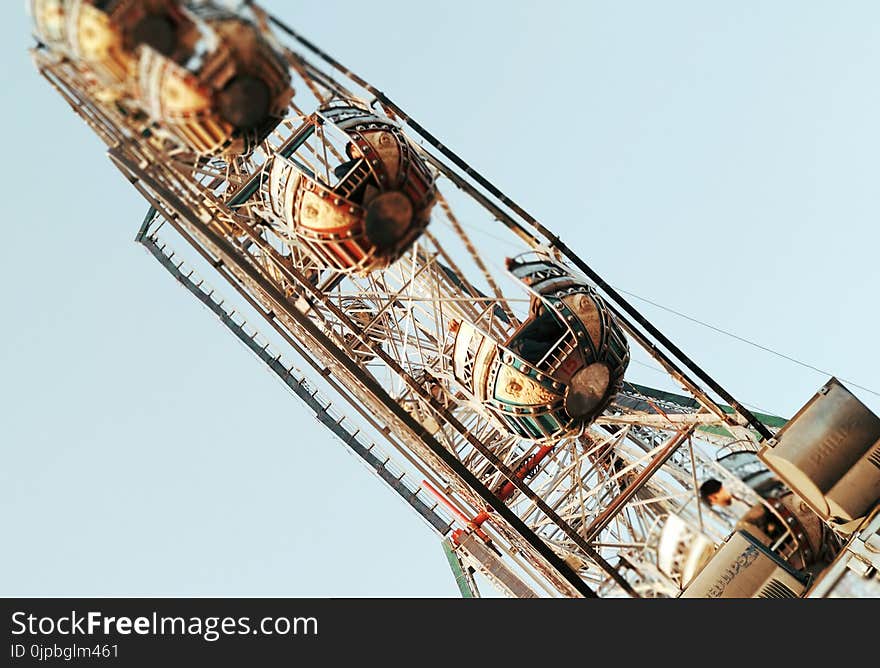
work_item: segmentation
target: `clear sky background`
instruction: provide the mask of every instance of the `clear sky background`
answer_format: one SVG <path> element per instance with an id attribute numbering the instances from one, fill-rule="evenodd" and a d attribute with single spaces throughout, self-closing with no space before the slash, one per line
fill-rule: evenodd
<path id="1" fill-rule="evenodd" d="M 877 351 L 880 140 L 880 4 L 872 1 L 513 2 L 288 2 L 274 0 L 265 5 L 381 89 L 556 232 L 617 287 L 634 292 L 878 391 L 880 382 Z M 457 596 L 457 590 L 435 537 L 395 495 L 367 473 L 251 355 L 132 241 L 146 205 L 104 157 L 102 145 L 35 72 L 28 55 L 30 27 L 21 2 L 4 2 L 0 11 L 2 44 L 4 233 L 0 253 L 0 531 L 0 595 L 144 595 Z M 813 394 L 826 378 L 636 301 L 669 336 L 743 402 L 788 417 Z M 629 378 L 647 384 L 664 382 L 654 371 L 633 365 Z M 880 397 L 856 389 L 865 402 L 880 412 Z"/>

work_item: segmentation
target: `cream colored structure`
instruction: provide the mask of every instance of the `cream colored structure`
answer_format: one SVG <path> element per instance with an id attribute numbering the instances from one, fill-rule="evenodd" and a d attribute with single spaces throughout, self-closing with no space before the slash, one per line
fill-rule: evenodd
<path id="1" fill-rule="evenodd" d="M 738 531 L 731 536 L 683 592 L 680 598 L 800 598 L 806 590 L 806 582 L 745 531 Z"/>
<path id="2" fill-rule="evenodd" d="M 880 418 L 873 413 L 836 379 L 832 378 L 777 434 L 775 438 L 761 449 L 759 456 L 776 474 L 822 518 L 838 525 L 853 523 L 866 516 L 880 499 Z"/>

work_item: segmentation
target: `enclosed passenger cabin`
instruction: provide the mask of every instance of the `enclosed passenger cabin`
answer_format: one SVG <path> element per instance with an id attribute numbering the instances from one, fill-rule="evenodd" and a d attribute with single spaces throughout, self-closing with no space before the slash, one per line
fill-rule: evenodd
<path id="1" fill-rule="evenodd" d="M 133 94 L 132 84 L 137 74 L 137 48 L 146 45 L 176 62 L 183 62 L 190 57 L 199 38 L 199 31 L 194 21 L 180 6 L 178 0 L 31 0 L 31 11 L 39 39 L 49 48 L 66 56 L 91 73 L 101 86 L 116 89 L 118 95 Z"/>
<path id="2" fill-rule="evenodd" d="M 503 344 L 494 341 L 467 322 L 458 323 L 453 346 L 453 368 L 455 376 L 506 430 L 527 439 L 540 440 L 560 437 L 584 427 L 605 410 L 622 386 L 624 373 L 629 361 L 629 349 L 624 333 L 602 299 L 586 281 L 559 263 L 541 255 L 530 254 L 509 262 L 508 268 L 532 295 L 530 315 Z"/>
<path id="3" fill-rule="evenodd" d="M 280 151 L 270 169 L 269 204 L 275 216 L 284 221 L 290 232 L 321 266 L 339 271 L 363 274 L 389 266 L 407 251 L 427 227 L 436 198 L 434 175 L 399 128 L 391 121 L 358 107 L 336 105 L 319 110 L 291 143 Z M 307 157 L 295 152 L 307 142 L 316 138 L 319 144 L 314 153 L 326 156 L 325 164 L 309 166 Z M 331 129 L 341 136 L 343 145 L 334 146 Z"/>
<path id="4" fill-rule="evenodd" d="M 204 32 L 195 57 L 183 65 L 154 48 L 145 47 L 140 50 L 138 69 L 139 94 L 148 113 L 183 144 L 199 155 L 208 156 L 246 154 L 267 137 L 285 115 L 292 95 L 290 72 L 285 61 L 255 26 L 236 15 L 209 5 L 192 9 Z"/>
<path id="5" fill-rule="evenodd" d="M 761 499 L 739 521 L 736 527 L 748 533 L 793 567 L 799 569 L 807 569 L 834 554 L 837 548 L 837 540 L 814 513 L 759 459 L 758 454 L 748 443 L 723 447 L 716 456 L 717 462 L 751 488 Z"/>

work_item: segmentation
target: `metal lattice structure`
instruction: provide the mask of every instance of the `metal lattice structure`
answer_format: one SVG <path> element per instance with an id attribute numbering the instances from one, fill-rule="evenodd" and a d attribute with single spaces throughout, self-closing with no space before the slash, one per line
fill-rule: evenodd
<path id="1" fill-rule="evenodd" d="M 740 453 L 750 467 L 760 439 L 770 437 L 783 421 L 754 415 L 704 372 L 558 238 L 441 143 L 388 98 L 254 3 L 239 11 L 288 66 L 294 94 L 282 120 L 246 154 L 203 154 L 178 141 L 158 123 L 147 123 L 122 99 L 101 95 L 83 64 L 42 44 L 32 51 L 39 71 L 107 145 L 109 158 L 151 205 L 137 239 L 300 397 L 327 427 L 419 513 L 462 567 L 461 583 L 475 570 L 512 596 L 676 596 L 681 590 L 696 539 L 714 545 L 731 532 L 736 518 L 701 507 L 698 487 L 707 476 L 720 479 L 749 504 L 760 501 L 739 470 L 723 465 L 724 455 Z M 656 391 L 625 380 L 600 415 L 569 429 L 523 436 L 490 411 L 456 370 L 456 332 L 462 322 L 494 344 L 503 359 L 518 359 L 507 345 L 527 321 L 535 300 L 554 303 L 528 289 L 475 230 L 490 231 L 518 249 L 511 257 L 540 258 L 590 287 L 619 327 L 627 347 L 655 360 L 681 389 L 680 395 Z M 388 193 L 373 155 L 386 156 L 370 136 L 380 131 L 392 141 L 399 189 L 410 188 L 418 204 L 410 225 L 383 254 L 371 247 L 370 224 L 377 207 L 357 207 L 354 196 L 372 174 L 381 195 Z M 280 349 L 277 353 L 236 315 L 195 272 L 201 266 L 267 329 Z M 325 210 L 342 222 L 353 220 L 354 232 L 298 223 Z M 388 197 L 386 220 L 396 220 L 398 202 Z M 294 363 L 311 368 L 312 379 L 295 370 Z"/>

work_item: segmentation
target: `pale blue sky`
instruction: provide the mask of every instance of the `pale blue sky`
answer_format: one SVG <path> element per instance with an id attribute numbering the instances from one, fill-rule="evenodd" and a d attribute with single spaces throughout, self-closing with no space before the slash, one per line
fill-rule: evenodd
<path id="1" fill-rule="evenodd" d="M 880 152 L 880 5 L 872 1 L 610 2 L 283 2 L 265 4 L 381 89 L 566 240 L 614 284 L 878 390 L 880 362 L 876 353 Z M 0 11 L 4 49 L 2 127 L 6 129 L 4 244 L 0 248 L 0 292 L 4 306 L 0 359 L 0 595 L 167 594 L 171 595 L 452 596 L 458 594 L 436 538 L 411 511 L 328 436 L 268 372 L 131 240 L 146 206 L 104 157 L 101 144 L 36 73 L 28 58 L 29 24 L 20 2 L 6 2 Z M 787 417 L 812 395 L 825 378 L 645 305 L 644 312 L 742 401 Z M 629 378 L 649 385 L 664 382 L 651 370 L 633 366 Z M 880 411 L 880 397 L 856 390 L 863 401 Z"/>

